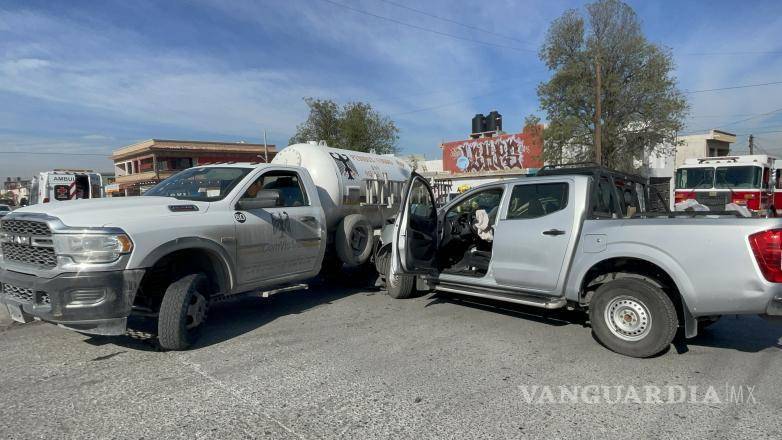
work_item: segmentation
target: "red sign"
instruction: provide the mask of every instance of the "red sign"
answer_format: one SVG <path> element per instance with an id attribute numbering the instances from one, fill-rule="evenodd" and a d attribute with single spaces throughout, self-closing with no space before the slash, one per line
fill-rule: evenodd
<path id="1" fill-rule="evenodd" d="M 455 173 L 495 171 L 518 169 L 540 168 L 543 164 L 542 152 L 543 138 L 543 126 L 539 125 L 535 127 L 526 127 L 523 133 L 501 135 L 489 138 L 481 138 L 450 142 L 442 144 L 443 154 L 443 170 Z"/>

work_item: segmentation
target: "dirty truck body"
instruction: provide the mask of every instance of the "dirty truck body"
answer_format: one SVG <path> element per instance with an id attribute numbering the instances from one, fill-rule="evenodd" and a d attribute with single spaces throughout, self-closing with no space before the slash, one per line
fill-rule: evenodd
<path id="1" fill-rule="evenodd" d="M 434 290 L 501 300 L 550 309 L 568 306 L 588 311 L 595 334 L 607 347 L 624 354 L 641 357 L 657 354 L 667 346 L 680 325 L 688 336 L 695 336 L 699 322 L 704 325 L 726 314 L 782 315 L 782 221 L 775 219 L 749 219 L 648 213 L 634 210 L 617 202 L 622 195 L 608 190 L 612 186 L 584 175 L 561 175 L 505 181 L 473 189 L 437 211 L 426 180 L 414 175 L 393 231 L 394 250 L 389 277 L 389 292 L 396 297 L 408 297 L 415 289 L 414 274 L 425 280 Z M 475 207 L 496 211 L 492 223 L 493 239 L 489 243 L 474 236 Z M 627 206 L 638 202 L 627 196 Z"/>
<path id="2" fill-rule="evenodd" d="M 299 150 L 322 149 L 331 163 L 321 164 L 319 182 L 314 181 L 307 168 L 283 163 L 259 164 L 218 164 L 188 169 L 160 183 L 142 197 L 76 200 L 69 203 L 38 205 L 15 211 L 0 222 L 1 255 L 0 260 L 0 302 L 5 303 L 14 319 L 24 322 L 37 318 L 85 333 L 108 335 L 124 334 L 130 313 L 158 317 L 158 340 L 165 349 L 185 349 L 197 338 L 211 301 L 245 292 L 277 292 L 301 287 L 322 270 L 324 259 L 354 265 L 368 261 L 374 248 L 374 225 L 362 212 L 362 206 L 341 208 L 346 199 L 328 200 L 328 213 L 323 202 L 337 187 L 344 170 L 328 153 L 350 153 L 318 145 L 301 144 Z M 350 183 L 359 192 L 371 183 L 353 167 Z M 379 156 L 355 152 L 354 160 L 387 162 Z M 397 180 L 396 205 L 408 174 Z M 334 170 L 336 176 L 326 176 L 327 166 Z M 340 163 L 352 163 L 348 157 L 339 157 Z M 378 206 L 365 206 L 375 214 Z M 385 223 L 375 215 L 374 222 Z"/>

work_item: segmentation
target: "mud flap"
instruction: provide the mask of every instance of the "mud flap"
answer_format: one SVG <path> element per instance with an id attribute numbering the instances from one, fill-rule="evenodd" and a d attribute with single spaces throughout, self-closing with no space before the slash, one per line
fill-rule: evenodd
<path id="1" fill-rule="evenodd" d="M 685 338 L 693 338 L 697 336 L 698 332 L 698 322 L 696 318 L 690 313 L 686 305 L 681 308 L 683 308 L 684 324 L 685 334 Z"/>
<path id="2" fill-rule="evenodd" d="M 33 321 L 34 317 L 28 313 L 24 312 L 20 305 L 12 304 L 6 304 L 7 309 L 10 316 L 12 320 L 16 322 L 25 324 Z"/>

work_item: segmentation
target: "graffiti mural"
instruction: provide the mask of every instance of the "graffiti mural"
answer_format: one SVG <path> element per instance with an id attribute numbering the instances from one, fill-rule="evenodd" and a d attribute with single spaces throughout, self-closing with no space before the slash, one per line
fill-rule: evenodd
<path id="1" fill-rule="evenodd" d="M 443 164 L 444 170 L 456 173 L 498 171 L 518 169 L 540 168 L 542 164 L 542 130 L 535 130 L 533 126 L 531 130 L 527 130 L 523 133 L 508 135 L 502 135 L 490 138 L 483 138 L 445 143 L 442 145 L 443 151 Z"/>

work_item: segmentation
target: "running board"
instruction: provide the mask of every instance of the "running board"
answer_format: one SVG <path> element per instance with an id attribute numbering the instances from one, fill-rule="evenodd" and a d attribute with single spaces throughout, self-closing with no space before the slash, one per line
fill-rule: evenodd
<path id="1" fill-rule="evenodd" d="M 292 291 L 301 290 L 306 290 L 309 288 L 308 284 L 295 284 L 297 285 L 292 285 L 266 291 L 259 292 L 259 296 L 263 298 L 267 298 L 278 293 L 288 292 Z"/>
<path id="2" fill-rule="evenodd" d="M 556 309 L 564 307 L 567 302 L 565 298 L 561 297 L 550 298 L 524 294 L 513 294 L 502 292 L 489 288 L 481 288 L 469 287 L 456 284 L 436 284 L 435 290 L 440 291 L 503 301 L 546 309 Z"/>

